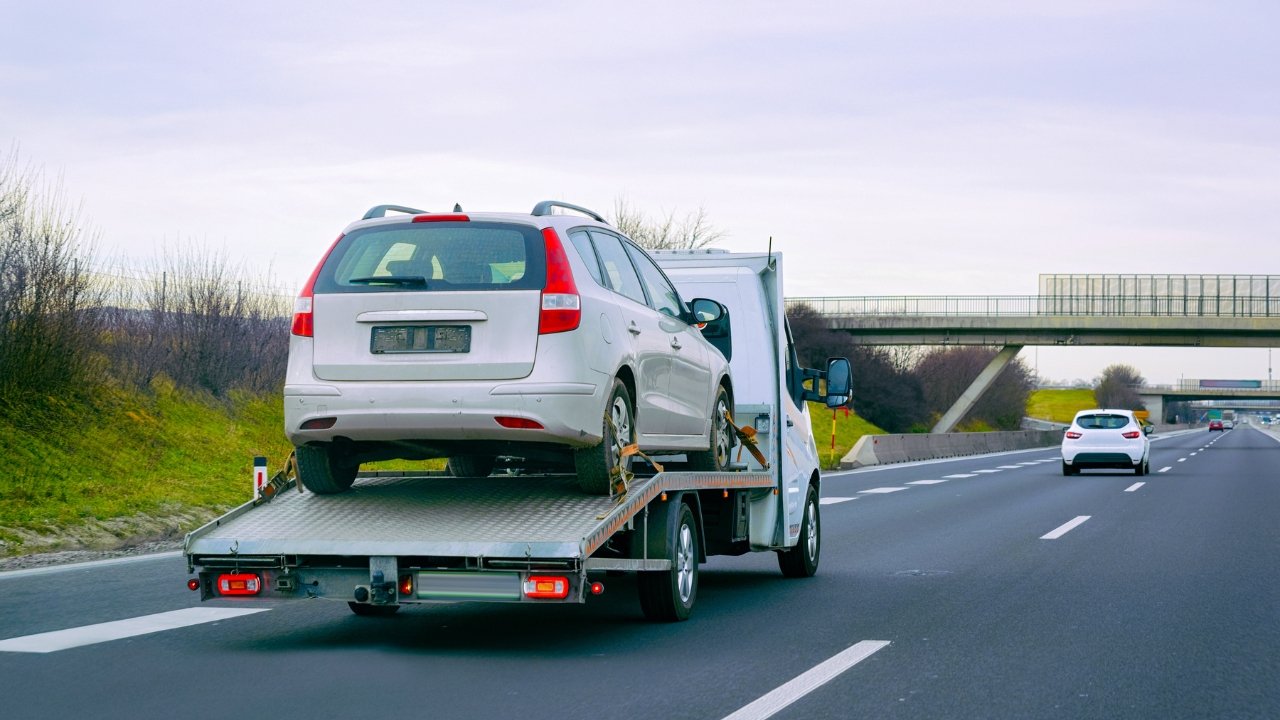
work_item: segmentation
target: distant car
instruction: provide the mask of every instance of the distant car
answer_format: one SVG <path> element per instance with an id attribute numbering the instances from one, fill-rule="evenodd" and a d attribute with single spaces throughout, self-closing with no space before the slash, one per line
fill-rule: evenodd
<path id="1" fill-rule="evenodd" d="M 1222 420 L 1216 419 L 1209 420 L 1208 431 L 1224 431 L 1224 424 Z"/>
<path id="2" fill-rule="evenodd" d="M 1233 429 L 1234 425 L 1233 420 L 1224 420 L 1222 423 L 1223 429 Z"/>
<path id="3" fill-rule="evenodd" d="M 1093 409 L 1078 412 L 1064 433 L 1062 445 L 1062 471 L 1064 476 L 1077 475 L 1081 469 L 1096 468 L 1132 469 L 1138 476 L 1149 473 L 1150 443 L 1148 436 L 1153 426 L 1141 424 L 1131 410 L 1115 409 Z"/>

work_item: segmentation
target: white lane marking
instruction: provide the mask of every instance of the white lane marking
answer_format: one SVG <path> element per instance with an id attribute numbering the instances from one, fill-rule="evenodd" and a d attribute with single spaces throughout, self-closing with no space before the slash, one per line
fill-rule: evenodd
<path id="1" fill-rule="evenodd" d="M 1176 461 L 1179 462 L 1185 462 L 1186 458 L 1180 458 Z"/>
<path id="2" fill-rule="evenodd" d="M 881 488 L 876 488 L 859 491 L 862 494 L 885 494 L 907 490 L 910 488 L 902 487 L 879 487 Z"/>
<path id="3" fill-rule="evenodd" d="M 943 483 L 948 481 L 944 479 L 935 479 L 933 480 L 924 480 L 912 481 L 905 484 L 909 485 L 931 485 Z"/>
<path id="4" fill-rule="evenodd" d="M 1015 469 L 1019 469 L 1022 465 L 1002 465 L 997 468 L 1004 470 Z"/>
<path id="5" fill-rule="evenodd" d="M 764 720 L 772 716 L 890 644 L 889 641 L 864 640 L 859 642 L 780 686 L 724 718 L 724 720 Z"/>
<path id="6" fill-rule="evenodd" d="M 210 607 L 195 607 L 134 618 L 26 636 L 0 641 L 0 651 L 11 652 L 46 653 L 200 624 L 212 622 L 265 611 L 270 608 L 243 609 Z"/>
<path id="7" fill-rule="evenodd" d="M 1023 466 L 1021 467 L 1029 466 L 1033 466 L 1037 464 L 1042 461 L 1035 461 L 1031 462 L 1028 462 L 1018 463 L 1017 466 Z"/>
<path id="8" fill-rule="evenodd" d="M 1197 452 L 1194 452 L 1190 453 L 1190 456 L 1193 456 L 1197 455 Z"/>
<path id="9" fill-rule="evenodd" d="M 1134 492 L 1147 483 L 1143 482 L 1138 482 L 1125 489 L 1125 492 Z"/>
<path id="10" fill-rule="evenodd" d="M 60 573 L 106 566 L 179 558 L 184 554 L 180 551 L 167 551 L 158 553 L 139 555 L 76 563 L 5 571 L 0 572 L 0 580 Z"/>
<path id="11" fill-rule="evenodd" d="M 827 505 L 836 504 L 849 501 L 856 500 L 856 497 L 822 497 L 820 500 L 820 505 Z"/>
<path id="12" fill-rule="evenodd" d="M 947 479 L 952 479 L 969 478 L 976 477 L 976 474 L 968 473 L 962 473 L 960 474 L 955 474 L 944 476 Z"/>
<path id="13" fill-rule="evenodd" d="M 1040 538 L 1044 540 L 1051 540 L 1058 539 L 1078 526 L 1089 520 L 1092 516 L 1078 516 Z"/>
<path id="14" fill-rule="evenodd" d="M 1172 466 L 1167 466 L 1158 470 L 1157 472 L 1162 473 L 1164 473 L 1170 470 Z"/>
<path id="15" fill-rule="evenodd" d="M 973 472 L 980 474 L 989 474 L 998 473 L 1002 470 L 995 469 L 980 469 Z"/>

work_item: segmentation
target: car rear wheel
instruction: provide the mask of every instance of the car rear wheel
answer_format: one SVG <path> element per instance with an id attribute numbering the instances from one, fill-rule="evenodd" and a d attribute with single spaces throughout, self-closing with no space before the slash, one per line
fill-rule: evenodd
<path id="1" fill-rule="evenodd" d="M 1079 473 L 1079 469 L 1074 467 L 1073 467 L 1064 460 L 1062 463 L 1062 475 L 1067 476 L 1075 475 Z"/>
<path id="2" fill-rule="evenodd" d="M 495 464 L 495 457 L 486 455 L 458 455 L 449 457 L 447 464 L 448 471 L 455 477 L 486 477 L 491 474 Z"/>
<path id="3" fill-rule="evenodd" d="M 298 476 L 304 487 L 317 494 L 336 494 L 349 490 L 359 470 L 359 465 L 348 460 L 345 454 L 330 446 L 305 445 L 296 447 L 295 452 Z"/>
<path id="4" fill-rule="evenodd" d="M 601 443 L 591 447 L 579 449 L 574 452 L 574 461 L 578 484 L 584 492 L 594 495 L 610 495 L 613 474 L 626 468 L 627 460 L 622 457 L 622 449 L 634 442 L 635 428 L 634 414 L 630 396 L 624 384 L 615 378 L 602 421 L 603 429 L 603 439 Z"/>
<path id="5" fill-rule="evenodd" d="M 734 435 L 725 416 L 730 410 L 729 397 L 725 386 L 720 386 L 717 391 L 711 419 L 710 448 L 705 451 L 691 452 L 687 454 L 689 470 L 718 472 L 728 469 L 731 459 L 731 453 L 734 442 Z"/>

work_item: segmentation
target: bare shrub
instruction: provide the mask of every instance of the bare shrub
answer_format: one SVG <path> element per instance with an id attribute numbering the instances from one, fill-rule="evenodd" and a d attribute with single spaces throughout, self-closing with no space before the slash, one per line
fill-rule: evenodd
<path id="1" fill-rule="evenodd" d="M 663 217 L 655 219 L 633 207 L 622 197 L 616 200 L 611 224 L 642 247 L 652 250 L 677 249 L 701 249 L 725 237 L 725 233 L 711 224 L 703 207 L 688 213 L 677 221 L 674 210 Z"/>
<path id="2" fill-rule="evenodd" d="M 923 388 L 926 404 L 931 414 L 940 416 L 947 411 L 995 356 L 999 351 L 994 347 L 964 346 L 935 350 L 923 356 L 916 366 L 914 373 Z M 965 417 L 969 423 L 978 422 L 997 429 L 1017 430 L 1026 412 L 1027 401 L 1035 385 L 1034 374 L 1020 359 L 1015 359 L 1001 373 Z"/>
<path id="3" fill-rule="evenodd" d="M 1138 395 L 1138 388 L 1145 385 L 1145 380 L 1136 368 L 1123 364 L 1112 364 L 1104 369 L 1094 388 L 1095 399 L 1099 408 L 1143 410 L 1145 406 Z"/>

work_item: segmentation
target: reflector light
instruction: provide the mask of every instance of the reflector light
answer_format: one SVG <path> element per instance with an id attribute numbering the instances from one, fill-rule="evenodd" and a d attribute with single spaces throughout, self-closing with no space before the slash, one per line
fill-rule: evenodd
<path id="1" fill-rule="evenodd" d="M 262 584 L 261 579 L 257 574 L 249 573 L 229 573 L 219 575 L 217 582 L 219 594 L 236 596 L 255 595 L 261 591 Z"/>
<path id="2" fill-rule="evenodd" d="M 530 576 L 523 584 L 524 595 L 531 599 L 562 599 L 567 598 L 569 591 L 568 579 L 563 576 Z"/>
<path id="3" fill-rule="evenodd" d="M 515 429 L 544 429 L 543 425 L 536 421 L 524 418 L 501 416 L 496 416 L 495 421 L 500 425 L 506 428 Z"/>
<path id="4" fill-rule="evenodd" d="M 539 334 L 551 334 L 574 330 L 579 326 L 581 318 L 580 299 L 565 250 L 554 228 L 543 228 L 543 232 L 546 263 L 546 282 L 543 290 L 539 323 Z"/>
<path id="5" fill-rule="evenodd" d="M 590 586 L 590 591 L 592 595 L 601 595 L 604 591 L 604 587 L 602 583 L 597 581 L 598 582 L 592 582 Z"/>
<path id="6" fill-rule="evenodd" d="M 196 578 L 188 579 L 187 586 L 190 590 L 195 591 L 200 588 L 200 580 Z"/>
<path id="7" fill-rule="evenodd" d="M 1082 437 L 1082 433 L 1073 431 L 1069 431 L 1065 433 L 1066 438 L 1071 439 L 1078 439 Z"/>
<path id="8" fill-rule="evenodd" d="M 401 576 L 398 589 L 401 596 L 409 596 L 413 594 L 413 575 L 404 575 L 406 576 Z"/>
<path id="9" fill-rule="evenodd" d="M 469 222 L 469 216 L 462 214 L 424 214 L 415 216 L 412 220 L 413 223 L 432 222 Z"/>
<path id="10" fill-rule="evenodd" d="M 1137 431 L 1122 432 L 1122 436 L 1127 439 L 1135 439 L 1141 436 L 1141 433 Z"/>
<path id="11" fill-rule="evenodd" d="M 326 417 L 324 418 L 316 418 L 306 421 L 301 424 L 300 429 L 307 430 L 319 430 L 332 428 L 336 422 L 336 418 L 332 417 Z"/>
<path id="12" fill-rule="evenodd" d="M 320 271 L 331 253 L 344 236 L 340 234 L 318 263 L 295 301 L 295 305 L 291 328 L 291 334 L 303 337 L 313 337 L 314 329 L 313 306 L 313 288 Z"/>

